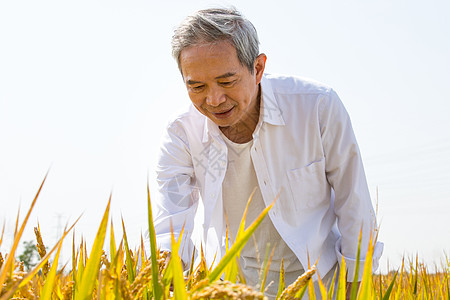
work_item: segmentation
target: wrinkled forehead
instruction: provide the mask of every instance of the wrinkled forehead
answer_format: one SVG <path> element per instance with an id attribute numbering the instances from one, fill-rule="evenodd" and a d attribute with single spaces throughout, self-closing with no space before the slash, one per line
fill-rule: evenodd
<path id="1" fill-rule="evenodd" d="M 213 78 L 228 73 L 237 73 L 243 67 L 238 58 L 236 50 L 233 45 L 225 41 L 224 42 L 211 44 L 212 43 L 205 44 L 205 43 L 185 48 L 180 55 L 180 65 L 182 74 L 185 80 L 191 80 L 200 81 L 206 78 Z"/>

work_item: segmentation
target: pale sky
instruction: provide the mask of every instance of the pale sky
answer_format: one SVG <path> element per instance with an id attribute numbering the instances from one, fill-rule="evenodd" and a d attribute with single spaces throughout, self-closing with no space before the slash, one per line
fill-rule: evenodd
<path id="1" fill-rule="evenodd" d="M 337 91 L 350 114 L 362 154 L 373 203 L 378 202 L 378 217 L 381 227 L 379 239 L 386 244 L 380 267 L 397 268 L 403 255 L 410 257 L 416 254 L 433 268 L 450 250 L 450 100 L 447 89 L 450 78 L 450 4 L 446 1 L 266 1 L 97 1 L 0 1 L 0 225 L 6 221 L 6 240 L 1 247 L 1 252 L 8 252 L 20 203 L 22 219 L 48 169 L 48 178 L 26 230 L 24 240 L 34 239 L 32 229 L 39 221 L 45 244 L 50 247 L 55 243 L 59 228 L 83 215 L 76 227 L 77 240 L 83 235 L 91 246 L 109 196 L 112 191 L 112 214 L 117 238 L 121 238 L 120 219 L 123 215 L 130 244 L 136 248 L 147 226 L 146 203 L 146 185 L 148 176 L 151 191 L 155 191 L 154 168 L 160 137 L 170 116 L 189 103 L 177 66 L 171 56 L 170 41 L 174 29 L 188 13 L 202 8 L 233 5 L 252 21 L 258 31 L 261 51 L 268 56 L 266 72 L 304 76 L 326 83 Z M 71 249 L 71 238 L 65 242 L 65 249 Z"/>

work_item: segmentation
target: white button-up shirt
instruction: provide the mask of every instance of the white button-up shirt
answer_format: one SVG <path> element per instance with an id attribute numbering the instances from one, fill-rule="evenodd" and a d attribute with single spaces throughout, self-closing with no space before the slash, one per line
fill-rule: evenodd
<path id="1" fill-rule="evenodd" d="M 296 77 L 277 76 L 265 74 L 261 82 L 262 96 L 259 122 L 254 132 L 251 156 L 264 202 L 267 206 L 279 195 L 278 199 L 268 215 L 282 238 L 292 250 L 306 270 L 308 266 L 308 254 L 311 264 L 319 259 L 317 268 L 320 274 L 324 275 L 345 255 L 350 281 L 353 277 L 359 234 L 362 227 L 362 248 L 361 258 L 365 257 L 370 235 L 377 229 L 376 220 L 367 185 L 360 154 L 348 115 L 336 93 L 328 87 L 321 84 Z M 170 250 L 171 223 L 175 236 L 179 236 L 184 225 L 183 239 L 180 256 L 187 264 L 191 259 L 194 243 L 190 240 L 194 229 L 194 218 L 201 218 L 202 244 L 206 244 L 205 255 L 209 263 L 217 263 L 224 252 L 225 221 L 223 211 L 222 187 L 227 165 L 227 148 L 217 125 L 200 113 L 191 105 L 188 111 L 180 115 L 169 123 L 162 144 L 157 169 L 158 194 L 153 204 L 155 229 L 159 248 Z M 383 247 L 382 243 L 376 243 L 373 265 L 376 269 Z M 200 216 L 195 216 L 200 200 L 203 208 Z"/>

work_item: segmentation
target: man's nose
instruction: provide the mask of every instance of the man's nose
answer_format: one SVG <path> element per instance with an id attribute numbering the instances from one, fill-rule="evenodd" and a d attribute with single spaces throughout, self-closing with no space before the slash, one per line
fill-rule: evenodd
<path id="1" fill-rule="evenodd" d="M 217 106 L 218 106 L 226 101 L 226 97 L 225 94 L 221 88 L 210 88 L 207 95 L 206 101 L 207 105 L 216 107 Z"/>

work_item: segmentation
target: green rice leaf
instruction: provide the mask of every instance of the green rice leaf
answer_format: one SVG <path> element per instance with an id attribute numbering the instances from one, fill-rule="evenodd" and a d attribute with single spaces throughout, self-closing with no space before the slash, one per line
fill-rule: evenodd
<path id="1" fill-rule="evenodd" d="M 111 260 L 111 264 L 110 268 L 111 272 L 117 276 L 120 276 L 121 270 L 122 269 L 123 257 L 124 253 L 123 252 L 123 238 L 120 243 L 116 253 L 115 252 L 114 258 L 115 259 Z"/>
<path id="2" fill-rule="evenodd" d="M 75 282 L 77 283 L 76 288 L 77 291 L 80 283 L 81 283 L 82 277 L 84 270 L 85 266 L 84 261 L 84 253 L 83 242 L 84 244 L 83 237 L 81 240 L 79 252 L 78 265 L 77 270 L 77 274 Z"/>
<path id="3" fill-rule="evenodd" d="M 279 281 L 279 285 L 277 294 L 276 299 L 279 299 L 282 293 L 285 288 L 285 278 L 284 261 L 282 257 L 281 261 L 280 274 Z"/>
<path id="4" fill-rule="evenodd" d="M 360 261 L 361 248 L 362 234 L 362 230 L 363 228 L 361 227 L 359 235 L 359 240 L 358 244 L 356 260 L 356 264 L 354 274 L 353 283 L 352 283 L 350 299 L 352 300 L 356 300 L 358 289 L 359 273 Z"/>
<path id="5" fill-rule="evenodd" d="M 321 299 L 328 299 L 328 295 L 326 289 L 326 288 L 320 276 L 318 276 L 318 283 L 321 295 Z"/>
<path id="6" fill-rule="evenodd" d="M 311 279 L 307 281 L 308 291 L 309 299 L 314 300 L 316 299 L 314 285 L 313 286 L 313 282 Z M 311 269 L 310 261 L 309 250 L 307 253 L 308 267 L 308 269 Z M 315 266 L 317 266 L 318 260 L 317 260 L 315 264 Z"/>
<path id="7" fill-rule="evenodd" d="M 163 272 L 162 279 L 164 290 L 165 299 L 170 298 L 170 290 L 171 284 L 173 280 L 173 273 L 172 260 L 169 259 L 167 266 Z"/>
<path id="8" fill-rule="evenodd" d="M 211 283 L 216 280 L 220 277 L 228 263 L 235 258 L 238 252 L 243 248 L 245 244 L 256 229 L 260 224 L 265 216 L 267 215 L 269 210 L 273 207 L 276 199 L 270 205 L 266 207 L 250 226 L 244 232 L 236 241 L 227 253 L 223 257 L 215 268 L 211 272 L 208 277 Z"/>
<path id="9" fill-rule="evenodd" d="M 302 299 L 308 287 L 308 284 L 306 284 L 301 288 L 300 288 L 298 292 L 296 294 L 294 299 Z M 310 278 L 309 281 L 311 280 Z"/>
<path id="10" fill-rule="evenodd" d="M 239 226 L 238 231 L 236 238 L 237 239 L 239 239 L 242 234 L 244 233 L 245 227 L 246 218 L 248 211 L 249 206 L 251 202 L 256 191 L 256 188 L 254 188 L 248 200 Z"/>
<path id="11" fill-rule="evenodd" d="M 224 279 L 233 283 L 236 283 L 237 281 L 238 269 L 237 260 L 237 256 L 235 259 L 230 261 L 230 263 L 226 266 L 225 271 L 225 275 Z M 229 239 L 228 228 L 227 226 L 226 233 L 226 251 L 230 250 L 229 249 Z"/>
<path id="12" fill-rule="evenodd" d="M 141 250 L 140 254 L 141 266 L 146 262 L 146 257 L 144 243 L 142 233 L 141 231 L 141 237 L 140 241 L 141 245 Z"/>
<path id="13" fill-rule="evenodd" d="M 181 259 L 179 256 L 179 252 L 181 241 L 181 237 L 183 233 L 182 229 L 178 242 L 176 242 L 174 237 L 173 230 L 171 230 L 171 259 L 170 257 L 173 280 L 173 289 L 174 293 L 173 294 L 175 299 L 180 300 L 187 300 L 187 293 L 183 273 L 183 269 Z"/>
<path id="14" fill-rule="evenodd" d="M 189 271 L 189 278 L 187 282 L 187 289 L 190 290 L 192 285 L 194 269 L 194 263 L 195 253 L 195 249 L 194 247 L 193 251 L 190 262 L 191 260 Z"/>
<path id="15" fill-rule="evenodd" d="M 230 260 L 229 264 L 225 267 L 225 280 L 235 283 L 237 282 L 237 276 L 242 277 L 239 271 L 239 263 L 240 251 L 238 251 L 235 259 Z M 248 200 L 242 217 L 238 229 L 236 236 L 236 240 L 240 238 L 244 232 L 245 228 L 246 218 L 250 204 L 256 191 L 255 187 Z M 227 252 L 229 249 L 228 242 L 229 238 L 233 239 L 233 236 L 229 236 L 229 232 L 228 230 L 229 226 L 227 226 L 226 250 Z M 228 225 L 228 219 L 227 222 Z"/>
<path id="16" fill-rule="evenodd" d="M 270 244 L 267 244 L 265 258 L 263 265 L 263 270 L 261 282 L 261 292 L 264 293 L 265 285 L 268 273 L 273 256 L 274 255 L 275 247 L 273 247 L 271 252 L 270 257 L 268 252 L 270 249 Z"/>
<path id="17" fill-rule="evenodd" d="M 124 253 L 123 252 L 123 239 L 122 239 L 117 250 L 117 251 L 114 256 L 114 260 L 111 260 L 111 265 L 110 267 L 111 273 L 115 275 L 115 277 L 113 287 L 113 291 L 114 299 L 121 299 L 119 287 L 120 283 L 119 279 L 121 275 L 122 266 Z"/>
<path id="18" fill-rule="evenodd" d="M 336 300 L 345 300 L 346 298 L 346 265 L 344 256 L 343 255 L 342 260 L 340 266 L 340 270 L 339 274 L 337 291 L 336 298 Z"/>
<path id="19" fill-rule="evenodd" d="M 130 251 L 128 245 L 126 232 L 124 222 L 122 217 L 123 237 L 125 249 L 126 259 L 126 267 L 128 276 L 128 280 L 130 283 L 130 284 L 134 282 L 136 275 L 135 273 L 134 262 L 130 254 Z"/>
<path id="20" fill-rule="evenodd" d="M 308 286 L 308 290 L 309 298 L 311 300 L 315 300 L 316 298 L 314 286 L 313 281 L 314 280 L 310 279 L 308 280 L 308 284 L 304 286 Z"/>
<path id="21" fill-rule="evenodd" d="M 391 293 L 393 289 L 393 287 L 395 283 L 398 273 L 397 271 L 394 275 L 394 276 L 391 282 L 382 299 L 385 300 L 389 300 L 390 298 Z"/>
<path id="22" fill-rule="evenodd" d="M 52 298 L 53 288 L 55 284 L 56 278 L 56 274 L 58 265 L 58 261 L 61 248 L 62 244 L 62 239 L 58 244 L 58 249 L 55 255 L 52 266 L 47 276 L 41 295 L 40 299 L 45 300 L 51 300 Z"/>
<path id="23" fill-rule="evenodd" d="M 329 300 L 333 299 L 334 294 L 334 290 L 336 281 L 336 277 L 338 268 L 335 268 L 335 269 L 332 280 L 331 281 L 330 287 L 328 291 L 328 298 Z"/>
<path id="24" fill-rule="evenodd" d="M 75 296 L 75 300 L 84 300 L 91 299 L 93 290 L 95 286 L 96 281 L 99 270 L 104 242 L 105 238 L 108 221 L 111 199 L 111 195 L 110 197 L 105 211 L 99 228 L 91 251 L 90 256 L 86 263 L 86 266 L 83 273 L 79 288 Z"/>
<path id="25" fill-rule="evenodd" d="M 363 277 L 360 286 L 359 297 L 357 298 L 361 299 L 372 299 L 373 297 L 372 266 L 372 262 L 374 246 L 372 242 L 372 236 L 369 241 L 369 245 L 368 250 L 366 254 L 364 269 L 363 273 Z"/>
<path id="26" fill-rule="evenodd" d="M 77 258 L 75 248 L 75 229 L 73 232 L 72 250 L 72 279 L 75 283 L 76 282 L 76 278 L 77 270 L 76 271 Z"/>
<path id="27" fill-rule="evenodd" d="M 117 249 L 116 248 L 115 238 L 113 225 L 113 221 L 111 219 L 110 234 L 110 257 L 111 263 L 114 260 Z"/>
<path id="28" fill-rule="evenodd" d="M 157 256 L 156 237 L 152 214 L 149 186 L 147 183 L 147 191 L 148 219 L 148 223 L 149 227 L 148 229 L 150 241 L 152 272 L 152 280 L 153 288 L 152 286 L 153 294 L 155 300 L 160 300 L 163 296 L 163 292 L 162 288 L 159 283 L 159 273 L 158 269 Z"/>

